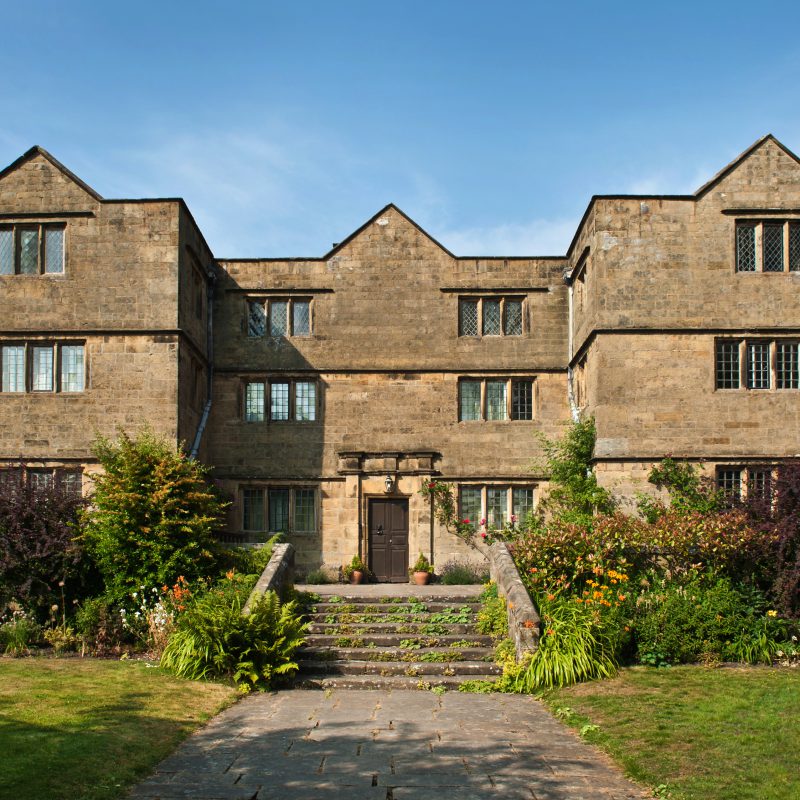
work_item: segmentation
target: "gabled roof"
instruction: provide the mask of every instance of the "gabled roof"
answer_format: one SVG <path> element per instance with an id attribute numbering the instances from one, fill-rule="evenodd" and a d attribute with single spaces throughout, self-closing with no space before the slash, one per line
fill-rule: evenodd
<path id="1" fill-rule="evenodd" d="M 596 200 L 616 200 L 621 199 L 644 200 L 698 200 L 738 167 L 751 155 L 766 143 L 771 142 L 781 149 L 784 153 L 800 165 L 800 158 L 771 134 L 767 134 L 759 139 L 693 193 L 684 195 L 602 194 L 592 196 L 580 221 L 567 251 L 566 258 L 571 257 L 583 226 Z"/>
<path id="2" fill-rule="evenodd" d="M 795 162 L 800 164 L 800 158 L 779 141 L 773 134 L 767 134 L 758 140 L 727 165 L 702 186 L 695 191 L 694 197 L 699 198 L 710 190 L 733 171 L 753 153 L 769 141 L 773 143 Z"/>
<path id="3" fill-rule="evenodd" d="M 412 219 L 393 203 L 389 203 L 369 219 L 361 226 L 341 242 L 337 244 L 327 253 L 323 256 L 323 260 L 327 260 L 336 254 L 379 218 L 389 210 L 393 210 L 434 244 L 450 256 L 455 259 L 456 257 L 453 253 L 427 232 Z"/>
<path id="4" fill-rule="evenodd" d="M 37 145 L 32 147 L 21 156 L 0 172 L 0 180 L 26 162 L 37 156 L 41 156 L 47 160 L 71 181 L 76 184 L 90 195 L 97 201 L 103 201 L 102 196 L 67 168 L 46 150 Z"/>

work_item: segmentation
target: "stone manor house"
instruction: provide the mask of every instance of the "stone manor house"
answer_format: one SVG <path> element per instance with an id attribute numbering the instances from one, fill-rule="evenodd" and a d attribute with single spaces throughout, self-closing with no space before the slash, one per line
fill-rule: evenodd
<path id="1" fill-rule="evenodd" d="M 0 172 L 0 468 L 26 463 L 30 481 L 59 481 L 77 492 L 95 467 L 90 448 L 96 435 L 138 430 L 145 422 L 214 467 L 214 475 L 232 500 L 224 536 L 231 541 L 256 540 L 282 530 L 297 547 L 300 566 L 339 565 L 361 552 L 382 581 L 405 580 L 408 564 L 421 550 L 438 564 L 466 553 L 458 539 L 439 528 L 418 489 L 434 475 L 457 486 L 462 517 L 496 523 L 534 507 L 545 485 L 535 432 L 558 437 L 571 416 L 594 415 L 598 432 L 594 467 L 602 483 L 627 496 L 644 485 L 649 468 L 666 454 L 698 462 L 731 493 L 759 490 L 777 463 L 800 454 L 800 160 L 770 134 L 757 142 L 692 195 L 592 197 L 565 256 L 478 257 L 453 254 L 391 204 L 320 258 L 215 258 L 182 199 L 105 199 L 38 146 Z"/>

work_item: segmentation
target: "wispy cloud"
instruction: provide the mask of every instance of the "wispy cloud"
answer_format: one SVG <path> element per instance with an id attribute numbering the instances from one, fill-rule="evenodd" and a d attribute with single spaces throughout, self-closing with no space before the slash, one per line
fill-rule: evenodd
<path id="1" fill-rule="evenodd" d="M 527 222 L 499 224 L 492 226 L 444 230 L 437 237 L 446 247 L 459 256 L 485 255 L 506 256 L 528 256 L 561 255 L 565 254 L 578 223 L 578 219 L 534 219 Z"/>

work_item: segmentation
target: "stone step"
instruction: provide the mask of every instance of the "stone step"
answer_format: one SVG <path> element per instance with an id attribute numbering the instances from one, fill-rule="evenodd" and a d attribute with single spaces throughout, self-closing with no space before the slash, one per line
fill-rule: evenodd
<path id="1" fill-rule="evenodd" d="M 326 661 L 305 660 L 301 659 L 298 663 L 304 677 L 315 675 L 374 675 L 383 677 L 388 676 L 459 676 L 473 678 L 499 674 L 503 671 L 497 664 L 483 661 L 457 661 L 444 663 L 438 662 L 401 662 L 351 661 L 344 660 Z"/>
<path id="2" fill-rule="evenodd" d="M 377 647 L 399 647 L 402 640 L 418 639 L 421 646 L 445 648 L 451 647 L 454 642 L 466 639 L 472 642 L 478 642 L 489 647 L 493 644 L 492 636 L 475 634 L 474 629 L 469 626 L 462 626 L 468 629 L 464 632 L 455 634 L 419 635 L 404 633 L 381 633 L 339 634 L 335 635 L 327 634 L 311 634 L 306 636 L 306 644 L 313 647 L 344 648 L 363 647 L 367 644 L 373 644 Z"/>
<path id="3" fill-rule="evenodd" d="M 448 621 L 431 618 L 427 615 L 388 615 L 366 614 L 343 614 L 339 615 L 325 614 L 310 614 L 306 616 L 313 625 L 329 625 L 338 626 L 361 625 L 387 625 L 391 624 L 403 626 L 442 626 L 462 624 L 467 624 L 473 627 L 477 624 L 476 616 L 462 617 Z"/>
<path id="4" fill-rule="evenodd" d="M 411 605 L 420 603 L 426 605 L 441 604 L 446 606 L 461 605 L 474 605 L 480 602 L 478 597 L 474 594 L 460 594 L 456 592 L 444 594 L 438 594 L 390 597 L 381 597 L 362 595 L 348 595 L 344 593 L 336 595 L 325 595 L 313 604 L 318 605 L 322 604 L 336 606 L 348 604 L 355 605 L 381 605 L 394 606 Z"/>
<path id="5" fill-rule="evenodd" d="M 477 660 L 492 659 L 494 651 L 490 646 L 476 647 L 423 648 L 418 649 L 383 647 L 346 648 L 314 647 L 305 646 L 298 651 L 299 656 L 306 660 L 322 661 L 345 660 L 365 660 L 382 662 L 393 661 L 408 661 L 424 660 L 422 656 L 435 654 L 442 657 L 442 661 L 448 661 L 445 657 L 454 656 L 451 660 Z"/>
<path id="6" fill-rule="evenodd" d="M 320 602 L 312 604 L 312 612 L 321 614 L 338 613 L 344 608 L 354 608 L 356 613 L 377 613 L 382 614 L 401 613 L 405 614 L 415 613 L 414 609 L 421 605 L 425 606 L 426 611 L 433 613 L 440 613 L 448 609 L 458 611 L 464 606 L 468 606 L 470 610 L 475 612 L 480 608 L 480 604 L 474 599 L 457 603 L 434 601 L 417 604 L 413 603 L 352 603 L 344 602 L 340 603 Z"/>
<path id="7" fill-rule="evenodd" d="M 345 676 L 331 675 L 316 675 L 310 676 L 302 675 L 295 680 L 294 685 L 299 688 L 327 690 L 327 689 L 392 690 L 429 690 L 440 687 L 449 690 L 456 690 L 465 681 L 465 676 L 395 676 L 349 675 Z M 479 679 L 494 682 L 495 678 L 491 676 Z"/>
<path id="8" fill-rule="evenodd" d="M 353 623 L 349 622 L 335 623 L 325 623 L 313 622 L 309 628 L 309 633 L 313 634 L 343 636 L 357 636 L 361 637 L 371 634 L 403 634 L 407 636 L 436 636 L 448 634 L 466 634 L 475 631 L 475 624 L 435 623 L 426 622 L 412 623 Z"/>

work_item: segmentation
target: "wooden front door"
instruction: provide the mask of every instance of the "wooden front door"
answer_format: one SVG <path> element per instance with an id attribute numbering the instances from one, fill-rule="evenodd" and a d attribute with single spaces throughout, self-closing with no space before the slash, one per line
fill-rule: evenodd
<path id="1" fill-rule="evenodd" d="M 408 582 L 408 499 L 374 499 L 369 501 L 368 518 L 368 536 L 369 567 L 379 582 Z"/>

